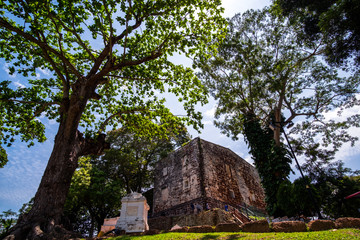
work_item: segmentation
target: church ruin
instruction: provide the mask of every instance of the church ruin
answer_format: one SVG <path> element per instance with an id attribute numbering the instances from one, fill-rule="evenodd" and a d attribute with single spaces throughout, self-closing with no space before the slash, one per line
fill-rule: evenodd
<path id="1" fill-rule="evenodd" d="M 264 192 L 261 186 L 259 175 L 254 167 L 229 149 L 206 141 L 199 138 L 195 138 L 184 146 L 171 153 L 165 158 L 158 162 L 155 168 L 155 173 L 153 207 L 153 216 L 168 216 L 188 214 L 194 212 L 194 206 L 204 209 L 220 208 L 223 209 L 229 207 L 237 208 L 245 204 L 263 210 L 265 209 Z"/>

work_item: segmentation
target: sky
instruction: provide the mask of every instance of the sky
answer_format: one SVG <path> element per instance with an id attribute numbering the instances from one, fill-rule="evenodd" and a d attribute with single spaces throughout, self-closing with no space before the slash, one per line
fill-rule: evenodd
<path id="1" fill-rule="evenodd" d="M 34 147 L 28 148 L 26 143 L 16 142 L 8 151 L 8 155 L 9 161 L 5 167 L 0 170 L 0 212 L 8 210 L 18 211 L 24 203 L 27 203 L 35 194 L 52 150 L 54 138 L 57 130 L 57 124 L 43 117 L 41 120 L 46 126 L 46 135 L 48 140 L 43 143 L 36 143 Z M 238 141 L 234 141 L 222 134 L 213 124 L 216 102 L 214 99 L 210 99 L 208 104 L 197 109 L 203 113 L 203 118 L 204 128 L 200 134 L 189 128 L 192 137 L 200 137 L 205 140 L 227 147 L 246 160 L 252 163 L 251 157 L 248 152 L 248 148 L 241 137 Z M 264 8 L 263 7 L 270 4 L 271 0 L 223 0 L 223 7 L 225 8 L 224 17 L 232 17 L 237 13 L 246 11 L 248 9 Z M 360 169 L 360 164 L 358 160 L 360 156 L 359 142 L 354 148 L 346 144 L 337 155 L 336 159 L 344 161 L 346 166 L 354 169 Z M 0 59 L 0 79 L 6 79 L 13 80 L 15 86 L 21 87 L 21 82 L 17 81 L 16 76 L 8 76 L 8 66 Z M 168 105 L 174 112 L 182 106 L 173 100 L 169 100 Z M 335 118 L 337 117 L 335 112 L 329 112 L 327 118 Z M 360 133 L 359 129 L 354 129 L 352 133 L 360 137 Z M 49 73 L 43 71 L 39 71 L 39 75 L 46 77 Z M 360 112 L 360 107 L 350 110 L 354 112 Z M 183 62 L 183 58 L 173 60 L 176 62 Z M 295 178 L 299 175 L 290 176 L 291 180 Z"/>

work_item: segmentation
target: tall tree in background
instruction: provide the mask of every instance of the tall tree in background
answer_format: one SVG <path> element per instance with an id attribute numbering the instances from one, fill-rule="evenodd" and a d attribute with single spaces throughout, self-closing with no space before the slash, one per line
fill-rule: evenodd
<path id="1" fill-rule="evenodd" d="M 323 146 L 332 146 L 334 152 L 345 142 L 349 141 L 353 144 L 358 139 L 349 134 L 346 130 L 352 126 L 359 127 L 359 115 L 354 115 L 339 121 L 324 118 L 327 111 L 340 111 L 353 106 L 359 104 L 355 94 L 359 92 L 359 76 L 339 77 L 336 71 L 316 59 L 322 46 L 320 41 L 314 41 L 306 48 L 298 40 L 296 33 L 302 30 L 300 26 L 291 24 L 283 18 L 279 18 L 271 14 L 268 9 L 256 11 L 252 10 L 236 15 L 230 20 L 228 34 L 224 42 L 220 45 L 219 54 L 207 60 L 197 62 L 202 70 L 200 76 L 218 102 L 215 117 L 219 119 L 214 122 L 226 134 L 236 140 L 239 134 L 243 133 L 250 147 L 257 168 L 260 169 L 262 164 L 266 163 L 259 172 L 269 199 L 268 204 L 270 215 L 277 210 L 273 206 L 277 200 L 271 204 L 271 196 L 276 197 L 276 190 L 289 173 L 289 160 L 286 152 L 281 142 L 281 125 L 285 126 L 295 119 L 303 119 L 290 132 L 298 134 L 297 138 L 306 146 L 311 146 L 320 140 Z M 268 127 L 271 122 L 275 132 L 269 133 Z M 274 144 L 267 140 L 270 133 L 274 139 Z M 272 175 L 278 175 L 277 181 L 271 180 Z M 282 159 L 282 164 L 274 160 L 278 157 Z"/>
<path id="2" fill-rule="evenodd" d="M 328 62 L 338 66 L 344 66 L 353 67 L 350 65 L 355 65 L 358 70 L 360 66 L 360 14 L 360 2 L 357 0 L 320 0 L 316 1 L 294 0 L 274 0 L 273 4 L 278 13 L 289 17 L 293 22 L 301 22 L 303 26 L 303 31 L 299 36 L 306 42 L 320 39 L 325 43 L 324 53 Z"/>
<path id="3" fill-rule="evenodd" d="M 96 229 L 98 233 L 105 218 L 118 216 L 121 205 L 121 200 L 124 195 L 133 192 L 142 192 L 150 187 L 153 182 L 153 167 L 155 163 L 177 147 L 190 140 L 190 138 L 185 128 L 179 129 L 179 134 L 169 133 L 166 138 L 153 137 L 151 138 L 137 135 L 125 127 L 109 132 L 107 136 L 107 140 L 111 145 L 110 149 L 106 150 L 104 155 L 100 157 L 85 158 L 81 158 L 79 162 L 79 167 L 73 176 L 69 194 L 68 195 L 64 211 L 64 224 L 67 224 L 67 228 L 92 237 Z"/>
<path id="4" fill-rule="evenodd" d="M 316 189 L 320 198 L 319 204 L 320 203 L 324 213 L 332 218 L 347 217 L 360 217 L 360 213 L 358 210 L 360 202 L 358 198 L 345 199 L 345 197 L 354 193 L 360 191 L 360 170 L 354 171 L 345 167 L 343 161 L 328 162 L 317 163 L 315 167 L 313 163 L 303 164 L 303 171 L 307 172 Z"/>
<path id="5" fill-rule="evenodd" d="M 18 80 L 24 76 L 24 88 L 14 89 L 10 81 L 2 81 L 0 85 L 0 100 L 1 144 L 11 145 L 15 135 L 20 135 L 21 140 L 34 144 L 32 140 L 45 141 L 45 126 L 36 118 L 42 116 L 56 120 L 59 126 L 55 139 L 53 150 L 34 200 L 34 204 L 30 212 L 20 218 L 11 235 L 17 239 L 47 237 L 49 233 L 54 233 L 54 226 L 59 224 L 70 182 L 80 156 L 92 154 L 99 154 L 108 146 L 103 133 L 107 126 L 126 125 L 145 135 L 152 133 L 163 135 L 170 129 L 176 129 L 180 122 L 187 122 L 196 128 L 200 126 L 200 114 L 194 110 L 194 104 L 206 102 L 206 96 L 200 82 L 189 68 L 173 64 L 167 58 L 177 52 L 196 59 L 199 55 L 204 56 L 216 48 L 215 39 L 222 36 L 225 22 L 221 16 L 220 1 L 203 1 L 199 0 L 133 1 L 92 0 L 50 1 L 8 1 L 0 3 L 0 57 L 9 65 L 9 74 L 16 76 Z M 187 117 L 175 117 L 164 105 L 164 100 L 155 95 L 166 91 L 174 94 L 183 100 Z M 155 120 L 161 119 L 162 125 L 156 125 Z M 37 76 L 40 70 L 49 74 Z"/>
<path id="6" fill-rule="evenodd" d="M 89 157 L 81 157 L 79 160 L 79 166 L 73 176 L 69 192 L 65 203 L 64 212 L 62 219 L 62 224 L 68 229 L 80 233 L 84 236 L 93 237 L 94 232 L 99 232 L 105 218 L 118 216 L 121 206 L 121 200 L 125 193 L 125 187 L 123 182 L 119 178 L 109 175 L 107 171 L 101 166 L 99 162 Z"/>
<path id="7" fill-rule="evenodd" d="M 108 135 L 108 142 L 111 143 L 111 148 L 105 152 L 104 156 L 101 157 L 101 163 L 104 167 L 110 176 L 121 179 L 125 186 L 126 191 L 129 195 L 132 192 L 142 192 L 143 189 L 151 187 L 153 180 L 153 174 L 152 170 L 156 162 L 160 159 L 165 157 L 171 151 L 189 141 L 190 137 L 185 128 L 178 126 L 180 128 L 176 134 L 169 132 L 167 138 L 160 138 L 156 136 L 150 138 L 148 137 L 139 136 L 128 129 L 124 128 L 112 131 Z"/>

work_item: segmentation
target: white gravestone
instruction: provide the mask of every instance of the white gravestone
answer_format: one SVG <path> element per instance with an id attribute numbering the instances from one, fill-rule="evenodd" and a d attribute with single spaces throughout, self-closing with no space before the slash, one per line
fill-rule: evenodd
<path id="1" fill-rule="evenodd" d="M 135 193 L 129 194 L 122 199 L 122 203 L 121 214 L 116 224 L 116 229 L 124 230 L 126 233 L 139 232 L 143 232 L 149 229 L 147 221 L 148 215 L 148 211 L 150 208 L 147 202 L 145 197 L 139 193 Z"/>

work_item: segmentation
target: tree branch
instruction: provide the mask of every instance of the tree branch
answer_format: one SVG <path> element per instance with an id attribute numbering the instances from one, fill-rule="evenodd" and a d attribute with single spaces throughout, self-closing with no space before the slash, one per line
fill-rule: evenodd
<path id="1" fill-rule="evenodd" d="M 105 120 L 100 126 L 98 132 L 99 133 L 101 133 L 105 128 L 110 120 L 118 116 L 119 117 L 121 118 L 121 115 L 126 114 L 140 112 L 150 111 L 150 110 L 143 108 L 138 108 L 140 109 L 135 109 L 131 110 L 118 112 L 111 115 L 106 119 Z"/>
<path id="2" fill-rule="evenodd" d="M 29 101 L 13 99 L 0 99 L 0 101 L 9 102 L 16 102 L 26 104 L 40 104 L 41 106 L 42 107 L 38 110 L 34 112 L 34 117 L 35 117 L 40 114 L 40 113 L 44 111 L 44 109 L 48 106 L 55 105 L 59 105 L 60 107 L 61 103 L 59 102 L 41 102 Z"/>
<path id="3" fill-rule="evenodd" d="M 170 79 L 162 78 L 143 78 L 129 77 L 113 75 L 110 74 L 108 75 L 107 76 L 116 78 L 132 80 L 145 81 L 153 81 L 151 80 L 160 81 L 165 81 L 172 82 L 176 84 L 177 82 Z"/>
<path id="4" fill-rule="evenodd" d="M 137 65 L 139 65 L 143 63 L 148 61 L 153 60 L 161 56 L 162 54 L 162 52 L 158 51 L 154 51 L 149 55 L 137 60 L 134 60 L 123 62 L 114 66 L 112 69 L 113 70 L 118 70 L 124 67 L 132 66 Z"/>
<path id="5" fill-rule="evenodd" d="M 65 25 L 63 21 L 60 21 L 57 17 L 52 14 L 49 14 L 50 18 L 54 18 L 59 21 L 61 25 L 66 31 L 70 32 L 76 37 L 77 41 L 78 44 L 87 52 L 91 59 L 95 61 L 96 58 L 95 57 L 90 50 L 86 45 L 78 34 L 76 30 L 75 32 L 75 27 L 73 24 L 73 29 L 71 29 Z"/>
<path id="6" fill-rule="evenodd" d="M 58 57 L 65 63 L 67 67 L 69 67 L 72 73 L 79 78 L 81 75 L 76 69 L 68 60 L 68 59 L 51 47 L 45 42 L 40 41 L 31 35 L 16 27 L 12 25 L 4 19 L 5 18 L 0 17 L 0 26 L 1 26 L 7 29 L 16 33 L 25 39 L 37 45 L 44 51 L 48 51 L 54 54 Z"/>

